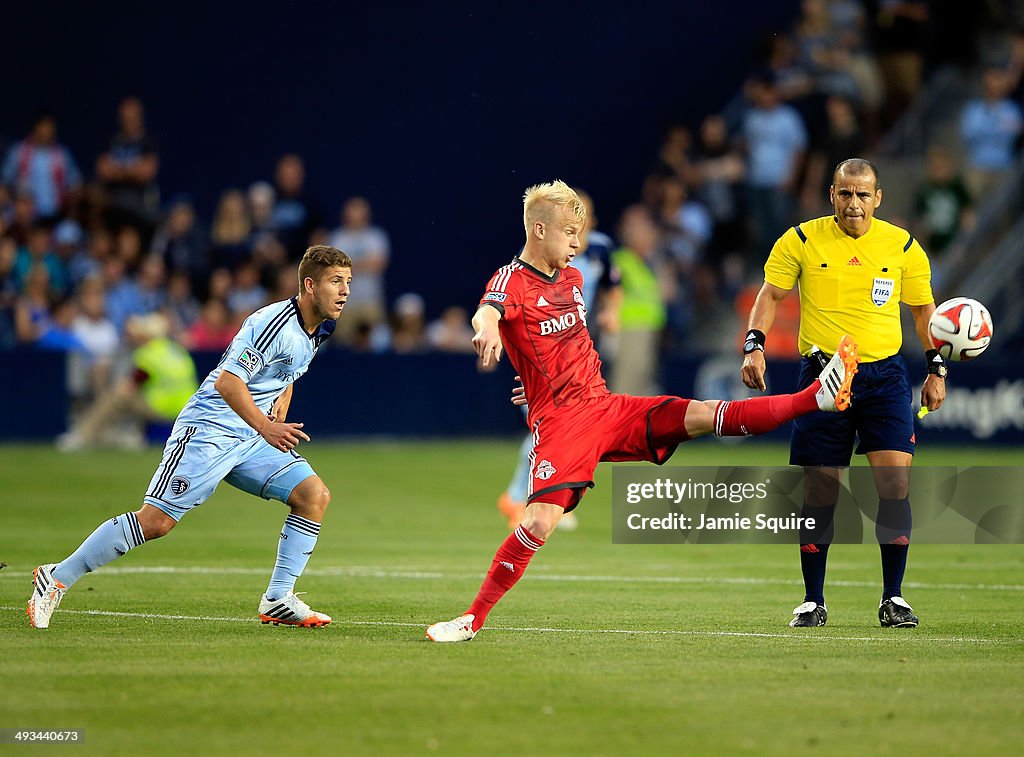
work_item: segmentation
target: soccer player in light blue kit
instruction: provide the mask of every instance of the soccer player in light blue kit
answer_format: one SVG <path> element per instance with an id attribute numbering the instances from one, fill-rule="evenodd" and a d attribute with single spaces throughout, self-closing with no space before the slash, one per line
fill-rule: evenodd
<path id="1" fill-rule="evenodd" d="M 602 298 L 601 309 L 596 320 L 599 329 L 611 333 L 618 333 L 618 312 L 622 297 L 619 271 L 611 264 L 611 254 L 614 249 L 614 241 L 607 235 L 595 228 L 597 224 L 592 198 L 584 191 L 577 189 L 577 193 L 587 212 L 587 220 L 582 241 L 586 246 L 585 250 L 574 258 L 570 265 L 580 270 L 583 275 L 583 298 L 589 311 L 598 308 L 598 296 Z M 533 434 L 527 434 L 520 447 L 516 467 L 508 486 L 498 499 L 497 507 L 500 513 L 507 518 L 509 530 L 514 530 L 524 518 L 531 466 L 529 458 L 534 446 Z M 570 512 L 564 514 L 558 524 L 558 528 L 569 531 L 575 530 L 577 523 L 576 515 Z M 526 405 L 517 401 L 526 415 Z"/>
<path id="2" fill-rule="evenodd" d="M 139 511 L 119 515 L 103 523 L 68 557 L 56 564 L 42 564 L 34 570 L 34 590 L 26 608 L 33 627 L 45 629 L 68 588 L 83 576 L 151 540 L 166 535 L 186 513 L 207 500 L 222 479 L 245 492 L 286 503 L 291 510 L 281 531 L 276 563 L 268 587 L 259 604 L 258 615 L 263 622 L 316 628 L 332 622 L 330 616 L 314 611 L 292 592 L 315 546 L 331 493 L 295 447 L 310 438 L 302 431 L 303 423 L 285 422 L 294 382 L 303 375 L 323 342 L 332 334 L 350 291 L 352 262 L 348 255 L 332 247 L 319 245 L 308 248 L 298 267 L 299 295 L 264 307 L 247 318 L 220 361 L 179 414 Z"/>

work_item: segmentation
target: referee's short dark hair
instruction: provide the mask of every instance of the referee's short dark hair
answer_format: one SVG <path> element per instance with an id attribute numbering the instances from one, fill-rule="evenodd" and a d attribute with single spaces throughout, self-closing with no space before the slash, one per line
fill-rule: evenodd
<path id="1" fill-rule="evenodd" d="M 879 172 L 876 165 L 872 161 L 862 158 L 850 158 L 844 160 L 837 164 L 833 173 L 833 185 L 835 185 L 836 177 L 841 173 L 860 176 L 870 172 L 874 178 L 877 191 L 880 185 Z"/>

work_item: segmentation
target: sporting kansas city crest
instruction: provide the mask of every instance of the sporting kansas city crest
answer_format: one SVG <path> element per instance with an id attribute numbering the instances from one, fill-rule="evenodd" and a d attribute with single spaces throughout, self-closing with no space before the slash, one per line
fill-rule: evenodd
<path id="1" fill-rule="evenodd" d="M 190 483 L 188 479 L 180 476 L 175 476 L 170 482 L 169 486 L 174 495 L 180 495 L 184 493 L 188 490 Z"/>
<path id="2" fill-rule="evenodd" d="M 875 278 L 873 283 L 872 294 L 872 300 L 875 305 L 880 307 L 886 304 L 892 296 L 894 289 L 894 279 Z"/>

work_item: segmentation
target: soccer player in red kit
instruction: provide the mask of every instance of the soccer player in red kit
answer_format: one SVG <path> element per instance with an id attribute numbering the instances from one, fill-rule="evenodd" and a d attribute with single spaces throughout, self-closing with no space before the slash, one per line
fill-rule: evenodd
<path id="1" fill-rule="evenodd" d="M 814 411 L 843 411 L 850 405 L 850 385 L 858 363 L 856 343 L 845 336 L 818 380 L 799 393 L 752 398 L 740 401 L 692 400 L 672 396 L 640 397 L 610 393 L 600 373 L 601 363 L 587 330 L 581 273 L 569 265 L 579 248 L 587 213 L 575 191 L 561 180 L 528 188 L 524 196 L 524 223 L 528 240 L 519 256 L 493 274 L 473 319 L 473 345 L 485 368 L 498 361 L 504 349 L 521 377 L 529 403 L 528 422 L 534 437 L 527 508 L 523 522 L 500 546 L 476 599 L 460 617 L 431 625 L 425 633 L 434 642 L 468 641 L 475 637 L 493 606 L 521 577 L 534 553 L 546 542 L 564 512 L 574 509 L 593 482 L 593 472 L 600 461 L 648 461 L 661 464 L 670 458 L 679 443 L 710 433 L 726 436 L 763 434 L 794 418 Z"/>

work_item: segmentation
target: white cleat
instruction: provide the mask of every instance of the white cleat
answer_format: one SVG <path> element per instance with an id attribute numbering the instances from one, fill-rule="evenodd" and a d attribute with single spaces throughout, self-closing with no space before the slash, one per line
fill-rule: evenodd
<path id="1" fill-rule="evenodd" d="M 258 612 L 259 618 L 263 624 L 286 625 L 305 627 L 320 627 L 325 626 L 332 622 L 332 618 L 325 614 L 314 611 L 292 591 L 288 591 L 284 597 L 276 600 L 269 600 L 266 594 L 262 595 Z"/>
<path id="2" fill-rule="evenodd" d="M 37 567 L 33 572 L 34 584 L 33 592 L 28 603 L 26 611 L 29 617 L 31 625 L 36 628 L 48 628 L 51 616 L 57 608 L 68 588 L 52 577 L 52 572 L 58 564 L 45 564 Z"/>
<path id="3" fill-rule="evenodd" d="M 471 614 L 466 614 L 452 620 L 433 624 L 426 631 L 426 635 L 431 641 L 439 643 L 459 642 L 472 640 L 477 632 L 472 630 L 472 626 L 475 616 Z"/>
<path id="4" fill-rule="evenodd" d="M 816 393 L 816 398 L 819 409 L 826 412 L 841 412 L 847 410 L 851 403 L 851 387 L 853 378 L 858 370 L 859 357 L 856 343 L 851 337 L 844 335 L 837 346 L 836 352 L 817 378 L 821 386 Z"/>

